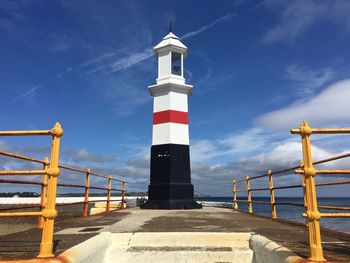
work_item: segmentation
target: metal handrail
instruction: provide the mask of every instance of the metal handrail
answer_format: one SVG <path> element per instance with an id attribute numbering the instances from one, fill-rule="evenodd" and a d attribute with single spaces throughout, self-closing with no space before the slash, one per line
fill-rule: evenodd
<path id="1" fill-rule="evenodd" d="M 341 134 L 350 133 L 350 128 L 314 129 L 309 127 L 307 122 L 302 122 L 299 129 L 292 129 L 290 133 L 301 135 L 303 152 L 303 161 L 297 166 L 275 171 L 270 170 L 264 174 L 250 177 L 248 176 L 244 179 L 233 181 L 233 208 L 238 210 L 238 203 L 248 203 L 248 212 L 253 213 L 252 203 L 261 204 L 271 204 L 271 218 L 277 219 L 276 209 L 276 205 L 285 205 L 305 207 L 306 212 L 302 214 L 307 220 L 307 224 L 309 235 L 310 251 L 310 255 L 309 259 L 313 261 L 324 261 L 319 222 L 321 218 L 341 218 L 350 217 L 350 213 L 320 213 L 319 209 L 350 211 L 350 207 L 326 205 L 317 205 L 316 186 L 326 186 L 350 184 L 350 180 L 341 180 L 329 182 L 323 182 L 315 183 L 314 177 L 317 175 L 328 175 L 337 174 L 346 175 L 350 174 L 350 170 L 337 170 L 315 169 L 313 165 L 317 165 L 345 158 L 350 157 L 350 153 L 343 154 L 334 156 L 314 162 L 312 159 L 310 138 L 311 134 Z M 304 204 L 289 202 L 275 202 L 274 195 L 274 190 L 279 189 L 289 189 L 292 188 L 302 188 L 304 195 Z M 302 175 L 302 184 L 289 185 L 285 186 L 273 186 L 272 176 L 292 171 Z M 270 202 L 252 200 L 252 192 L 257 191 L 267 191 L 270 190 Z M 265 177 L 269 177 L 269 187 L 253 188 L 250 187 L 250 181 Z M 237 192 L 247 192 L 247 200 L 237 199 Z M 246 182 L 246 189 L 237 189 L 237 184 Z"/>
<path id="2" fill-rule="evenodd" d="M 57 180 L 60 173 L 58 165 L 59 158 L 60 140 L 64 132 L 59 123 L 56 123 L 51 130 L 37 131 L 0 131 L 0 136 L 22 136 L 45 135 L 51 135 L 52 139 L 50 159 L 50 164 L 46 163 L 47 159 L 45 159 L 43 170 L 19 171 L 0 171 L 0 175 L 33 175 L 38 174 L 43 176 L 43 182 L 42 189 L 46 189 L 45 183 L 47 183 L 47 192 L 45 191 L 46 198 L 41 198 L 45 204 L 41 203 L 41 210 L 38 212 L 4 212 L 0 213 L 0 217 L 36 216 L 42 219 L 42 237 L 40 245 L 40 249 L 38 257 L 45 258 L 54 256 L 53 253 L 53 243 L 54 221 L 57 216 L 56 203 L 56 196 Z"/>
<path id="3" fill-rule="evenodd" d="M 36 205 L 16 206 L 0 208 L 0 217 L 5 217 L 32 216 L 39 217 L 38 223 L 38 227 L 43 229 L 42 240 L 40 246 L 40 251 L 38 257 L 43 258 L 53 257 L 53 233 L 54 221 L 57 216 L 56 206 L 66 206 L 71 205 L 84 204 L 83 211 L 83 216 L 88 216 L 88 204 L 91 202 L 106 202 L 106 211 L 110 211 L 111 191 L 117 191 L 121 192 L 122 199 L 120 208 L 124 208 L 125 201 L 126 181 L 115 178 L 111 176 L 106 176 L 93 172 L 89 169 L 85 169 L 58 164 L 59 156 L 60 137 L 63 135 L 63 131 L 59 123 L 57 123 L 51 130 L 37 131 L 0 131 L 0 136 L 20 136 L 43 135 L 51 135 L 53 140 L 52 144 L 50 161 L 46 158 L 42 160 L 4 151 L 0 151 L 0 155 L 31 162 L 39 163 L 43 165 L 43 170 L 6 170 L 0 171 L 0 176 L 29 175 L 42 175 L 42 182 L 25 180 L 0 179 L 0 183 L 11 184 L 20 184 L 41 185 L 40 204 Z M 57 187 L 85 188 L 84 201 L 78 202 L 60 204 L 56 203 L 56 197 Z M 86 174 L 85 185 L 61 183 L 57 182 L 60 172 L 59 168 Z M 89 193 L 90 189 L 107 191 L 107 200 L 99 200 L 89 201 Z M 100 177 L 108 180 L 108 187 L 90 186 L 90 176 Z M 39 212 L 26 211 L 24 212 L 2 212 L 7 211 L 25 209 L 40 208 Z M 112 188 L 112 181 L 116 181 L 121 183 L 120 189 Z"/>

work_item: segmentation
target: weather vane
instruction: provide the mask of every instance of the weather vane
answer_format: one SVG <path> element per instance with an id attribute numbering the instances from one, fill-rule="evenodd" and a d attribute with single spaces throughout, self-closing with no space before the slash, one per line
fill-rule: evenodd
<path id="1" fill-rule="evenodd" d="M 171 10 L 170 8 L 168 17 L 169 23 L 169 32 L 172 32 L 173 22 L 173 15 L 171 11 Z"/>

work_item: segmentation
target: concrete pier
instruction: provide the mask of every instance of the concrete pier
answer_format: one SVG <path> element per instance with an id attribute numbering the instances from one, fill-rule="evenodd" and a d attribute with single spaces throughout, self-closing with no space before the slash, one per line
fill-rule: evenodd
<path id="1" fill-rule="evenodd" d="M 145 259 L 148 254 L 155 255 L 157 250 L 162 252 L 167 247 L 174 250 L 168 252 L 178 256 L 184 253 L 189 255 L 195 250 L 206 251 L 208 258 L 214 250 L 219 250 L 232 258 L 234 251 L 233 247 L 238 246 L 238 242 L 226 242 L 227 238 L 234 240 L 241 238 L 242 242 L 246 242 L 247 248 L 258 250 L 261 242 L 265 242 L 265 247 L 270 243 L 276 244 L 272 250 L 276 251 L 280 247 L 285 247 L 287 252 L 283 252 L 286 256 L 291 250 L 294 255 L 306 259 L 308 255 L 307 232 L 305 226 L 281 220 L 272 220 L 244 213 L 227 208 L 205 207 L 200 210 L 142 210 L 138 208 L 132 208 L 110 212 L 85 218 L 68 219 L 56 224 L 55 228 L 54 243 L 55 254 L 67 256 L 63 252 L 85 241 L 89 244 L 103 244 L 102 239 L 111 251 L 119 251 L 125 257 L 130 252 L 135 253 Z M 0 236 L 0 253 L 1 259 L 25 259 L 34 258 L 38 252 L 40 237 L 40 229 L 31 229 L 23 232 Z M 350 262 L 350 235 L 327 230 L 323 230 L 322 234 L 325 256 L 330 262 Z M 139 245 L 131 246 L 121 252 L 120 247 L 125 245 L 111 240 L 121 240 L 122 235 L 128 239 L 127 245 L 132 244 L 131 240 Z M 249 258 L 249 251 L 245 250 L 241 252 Z M 203 242 L 195 242 L 195 236 Z M 95 241 L 91 239 L 93 237 L 100 241 Z M 225 238 L 221 242 L 222 234 Z"/>

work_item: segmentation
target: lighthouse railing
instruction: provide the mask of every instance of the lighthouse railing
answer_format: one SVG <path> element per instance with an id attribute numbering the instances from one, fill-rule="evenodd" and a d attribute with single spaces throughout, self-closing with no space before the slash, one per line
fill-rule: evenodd
<path id="1" fill-rule="evenodd" d="M 292 129 L 291 134 L 300 134 L 302 142 L 303 161 L 297 166 L 275 171 L 269 170 L 263 174 L 255 176 L 246 176 L 246 178 L 238 180 L 233 180 L 233 209 L 239 209 L 239 203 L 247 203 L 247 213 L 253 213 L 253 204 L 262 204 L 271 206 L 271 218 L 277 221 L 277 206 L 285 205 L 289 206 L 304 207 L 305 211 L 302 215 L 306 220 L 306 226 L 308 230 L 309 236 L 310 255 L 309 260 L 316 261 L 324 261 L 321 237 L 321 229 L 319 221 L 323 218 L 345 218 L 350 217 L 350 207 L 327 205 L 318 205 L 316 191 L 316 187 L 343 185 L 350 184 L 350 180 L 339 180 L 327 182 L 315 182 L 316 175 L 340 175 L 345 176 L 350 174 L 350 170 L 329 170 L 315 169 L 314 166 L 350 157 L 350 153 L 343 154 L 320 160 L 314 162 L 312 158 L 310 138 L 311 134 L 327 134 L 350 133 L 350 129 L 311 129 L 306 122 L 302 122 L 299 129 Z M 303 195 L 303 203 L 289 202 L 276 202 L 275 197 L 275 190 L 282 190 L 296 188 L 302 189 Z M 301 175 L 301 183 L 291 185 L 275 186 L 273 179 L 277 176 L 285 175 L 292 172 Z M 270 202 L 254 200 L 252 192 L 269 191 Z M 251 187 L 251 182 L 262 178 L 268 178 L 268 187 Z M 319 209 L 342 211 L 349 211 L 349 213 L 344 212 L 334 213 L 327 213 L 319 212 Z M 247 199 L 241 199 L 240 193 L 247 193 Z M 245 183 L 246 187 L 240 186 Z"/>

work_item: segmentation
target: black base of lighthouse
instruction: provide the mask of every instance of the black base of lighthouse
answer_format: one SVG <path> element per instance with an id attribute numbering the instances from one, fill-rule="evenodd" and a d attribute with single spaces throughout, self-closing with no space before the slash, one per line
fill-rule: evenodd
<path id="1" fill-rule="evenodd" d="M 197 209 L 203 206 L 193 200 L 194 194 L 193 186 L 191 183 L 190 164 L 189 145 L 167 144 L 162 145 L 156 145 L 151 147 L 151 183 L 148 189 L 148 201 L 140 206 L 145 209 Z"/>

